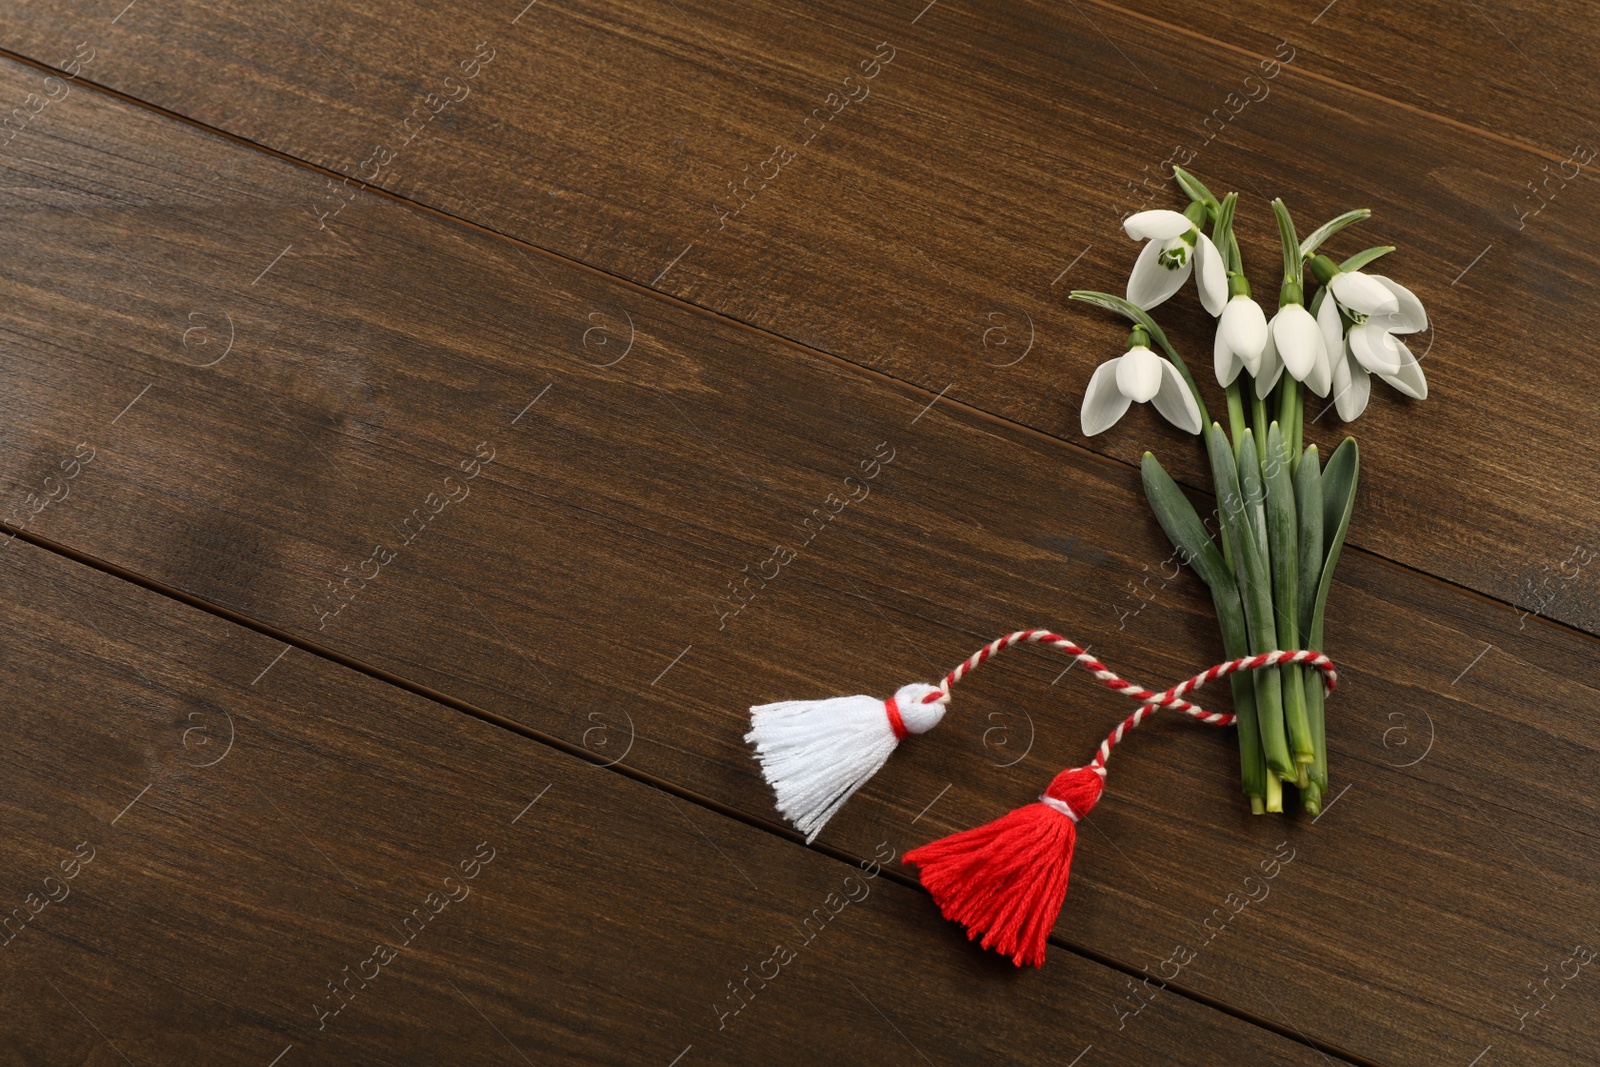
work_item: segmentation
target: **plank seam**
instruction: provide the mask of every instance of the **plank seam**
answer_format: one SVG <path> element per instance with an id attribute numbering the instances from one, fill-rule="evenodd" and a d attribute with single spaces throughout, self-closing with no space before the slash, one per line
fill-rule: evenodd
<path id="1" fill-rule="evenodd" d="M 367 185 L 367 191 L 414 210 L 541 255 L 552 263 L 583 272 L 674 306 L 749 331 L 766 340 L 858 374 L 905 388 L 934 400 L 942 399 L 949 386 L 936 395 L 925 387 L 723 313 L 502 232 L 489 226 L 392 192 L 379 186 Z M 112 98 L 330 179 L 345 177 L 319 165 L 139 99 L 81 77 L 76 82 Z M 955 398 L 947 398 L 947 404 L 969 415 L 1058 446 L 1072 449 L 1097 461 L 1136 471 L 1139 466 Z M 1435 583 L 1514 612 L 1521 610 L 1516 603 L 1432 573 L 1349 541 L 1344 547 Z M 1543 623 L 1554 625 L 1589 640 L 1600 641 L 1600 636 L 1565 620 L 1536 615 Z M 0 57 L 45 72 L 55 69 L 1 47 Z M 1212 499 L 1212 490 L 1180 482 L 1183 487 Z M 1527 146 L 1519 146 L 1539 156 L 1544 154 Z M 1102 0 L 1089 0 L 1104 7 Z"/>

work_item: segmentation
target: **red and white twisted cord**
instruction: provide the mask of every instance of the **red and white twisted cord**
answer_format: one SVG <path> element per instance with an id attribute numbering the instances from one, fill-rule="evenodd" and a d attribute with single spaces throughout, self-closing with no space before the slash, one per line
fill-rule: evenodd
<path id="1" fill-rule="evenodd" d="M 1333 692 L 1337 683 L 1337 671 L 1331 660 L 1323 653 L 1309 650 L 1275 651 L 1244 657 L 1218 664 L 1158 694 L 1121 678 L 1078 645 L 1048 630 L 1030 629 L 1008 634 L 983 647 L 954 669 L 939 683 L 938 691 L 923 698 L 923 703 L 948 703 L 951 688 L 972 670 L 1006 648 L 1022 643 L 1044 644 L 1071 656 L 1105 686 L 1140 702 L 1142 706 L 1130 715 L 1109 734 L 1088 766 L 1104 779 L 1106 762 L 1113 747 L 1122 740 L 1126 733 L 1163 707 L 1180 711 L 1210 725 L 1229 726 L 1236 722 L 1235 714 L 1211 712 L 1183 697 L 1208 682 L 1241 670 L 1252 670 L 1281 665 L 1304 664 L 1322 671 L 1327 692 Z"/>

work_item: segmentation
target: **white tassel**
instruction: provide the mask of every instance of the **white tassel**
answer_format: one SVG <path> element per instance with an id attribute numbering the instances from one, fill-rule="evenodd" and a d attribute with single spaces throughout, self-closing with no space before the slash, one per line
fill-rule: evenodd
<path id="1" fill-rule="evenodd" d="M 885 764 L 899 742 L 885 700 L 867 696 L 852 696 L 815 701 L 786 701 L 751 707 L 752 727 L 745 740 L 754 744 L 764 776 L 775 792 L 778 810 L 811 842 L 848 799 Z M 941 692 L 937 687 L 917 682 L 898 689 L 893 700 L 905 733 L 923 734 L 934 727 L 944 715 L 946 697 L 937 702 L 923 703 L 925 697 Z"/>

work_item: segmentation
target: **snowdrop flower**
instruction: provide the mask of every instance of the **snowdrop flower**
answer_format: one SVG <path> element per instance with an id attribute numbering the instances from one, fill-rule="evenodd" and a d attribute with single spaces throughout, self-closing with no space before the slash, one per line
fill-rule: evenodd
<path id="1" fill-rule="evenodd" d="M 1201 302 L 1212 316 L 1221 315 L 1228 298 L 1228 280 L 1224 260 L 1214 244 L 1187 215 L 1171 210 L 1150 210 L 1133 214 L 1124 221 L 1124 228 L 1130 238 L 1147 241 L 1136 261 L 1127 285 L 1127 300 L 1144 310 L 1149 310 L 1164 302 L 1180 289 L 1191 273 L 1196 274 Z"/>
<path id="2" fill-rule="evenodd" d="M 1171 361 L 1154 353 L 1149 347 L 1149 334 L 1141 327 L 1135 327 L 1130 336 L 1128 350 L 1121 356 L 1103 363 L 1094 373 L 1087 387 L 1081 413 L 1082 432 L 1087 436 L 1094 436 L 1112 427 L 1135 402 L 1151 402 L 1162 415 L 1176 426 L 1192 434 L 1200 433 L 1202 425 L 1199 409 L 1186 381 Z"/>
<path id="3" fill-rule="evenodd" d="M 1248 370 L 1253 375 L 1260 373 L 1263 356 L 1270 337 L 1267 321 L 1262 308 L 1250 297 L 1248 283 L 1241 277 L 1230 279 L 1230 288 L 1236 290 L 1221 312 L 1214 343 L 1214 366 L 1219 383 L 1225 388 L 1234 382 L 1241 370 Z"/>
<path id="4" fill-rule="evenodd" d="M 1331 385 L 1333 369 L 1323 334 L 1316 320 L 1298 302 L 1281 306 L 1269 325 L 1267 343 L 1256 378 L 1256 391 L 1259 398 L 1267 397 L 1285 370 L 1320 396 L 1326 396 Z"/>
<path id="5" fill-rule="evenodd" d="M 1346 333 L 1336 300 L 1325 295 L 1317 315 L 1317 322 L 1332 360 L 1332 386 L 1336 410 L 1343 421 L 1351 422 L 1362 414 L 1370 397 L 1370 368 L 1358 358 Z M 1427 398 L 1427 383 L 1419 362 L 1404 344 L 1388 332 L 1383 332 L 1381 344 L 1394 346 L 1399 368 L 1393 372 L 1378 372 L 1380 377 L 1405 395 L 1421 400 Z M 1360 327 L 1355 327 L 1349 332 L 1352 337 Z"/>
<path id="6" fill-rule="evenodd" d="M 1318 255 L 1310 263 L 1312 271 L 1353 324 L 1347 333 L 1347 343 L 1355 358 L 1370 372 L 1382 376 L 1411 374 L 1408 368 L 1415 360 L 1395 336 L 1420 332 L 1429 328 L 1426 313 L 1420 301 L 1411 291 L 1386 277 L 1355 271 L 1342 271 L 1327 257 Z"/>

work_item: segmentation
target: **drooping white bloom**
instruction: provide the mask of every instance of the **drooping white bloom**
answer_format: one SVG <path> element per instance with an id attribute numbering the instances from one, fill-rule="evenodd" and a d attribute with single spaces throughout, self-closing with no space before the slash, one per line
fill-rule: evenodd
<path id="1" fill-rule="evenodd" d="M 1250 371 L 1252 375 L 1260 373 L 1263 355 L 1269 340 L 1268 324 L 1262 309 L 1249 295 L 1239 294 L 1230 298 L 1220 316 L 1214 342 L 1214 366 L 1219 383 L 1225 387 L 1232 384 L 1242 369 Z"/>
<path id="2" fill-rule="evenodd" d="M 1155 353 L 1145 345 L 1134 343 L 1123 356 L 1104 362 L 1095 372 L 1087 387 L 1081 413 L 1082 432 L 1087 436 L 1099 434 L 1114 425 L 1134 402 L 1150 402 L 1170 422 L 1189 433 L 1198 434 L 1203 428 L 1199 408 L 1185 380 L 1171 361 Z"/>
<path id="3" fill-rule="evenodd" d="M 1130 238 L 1147 242 L 1137 258 L 1128 282 L 1127 300 L 1144 310 L 1149 310 L 1164 302 L 1180 289 L 1191 273 L 1195 274 L 1202 304 L 1213 317 L 1221 314 L 1228 299 L 1227 274 L 1223 258 L 1211 240 L 1182 213 L 1169 210 L 1149 210 L 1129 216 L 1123 225 Z"/>
<path id="4" fill-rule="evenodd" d="M 1352 421 L 1362 414 L 1370 397 L 1370 368 L 1356 356 L 1351 339 L 1360 327 L 1353 327 L 1347 335 L 1335 300 L 1324 296 L 1316 320 L 1332 359 L 1332 385 L 1336 410 L 1343 421 Z M 1419 400 L 1427 398 L 1427 383 L 1419 362 L 1409 349 L 1390 332 L 1382 332 L 1380 343 L 1387 358 L 1389 344 L 1395 346 L 1393 354 L 1398 366 L 1394 372 L 1377 372 L 1381 378 L 1402 393 Z"/>
<path id="5" fill-rule="evenodd" d="M 1429 328 L 1426 313 L 1419 299 L 1408 289 L 1383 276 L 1369 275 L 1359 271 L 1347 271 L 1333 274 L 1327 285 L 1330 293 L 1354 324 L 1347 333 L 1349 347 L 1355 357 L 1369 372 L 1381 375 L 1401 375 L 1414 359 L 1408 360 L 1409 352 L 1394 336 L 1420 332 Z"/>
<path id="6" fill-rule="evenodd" d="M 1332 368 L 1322 334 L 1315 319 L 1300 304 L 1287 304 L 1280 308 L 1269 325 L 1269 338 L 1256 379 L 1257 397 L 1267 397 L 1285 370 L 1320 396 L 1326 396 L 1331 383 Z"/>

